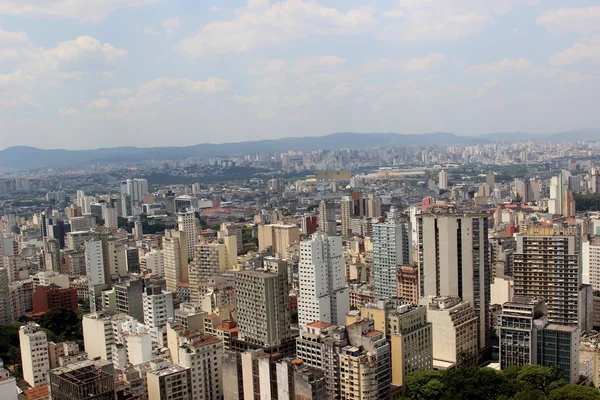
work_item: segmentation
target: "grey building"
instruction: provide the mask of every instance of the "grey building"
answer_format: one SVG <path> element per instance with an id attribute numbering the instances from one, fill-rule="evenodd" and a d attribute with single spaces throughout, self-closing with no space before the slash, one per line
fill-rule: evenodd
<path id="1" fill-rule="evenodd" d="M 478 339 L 480 349 L 484 348 L 489 344 L 490 336 L 490 312 L 489 308 L 491 299 L 490 274 L 488 231 L 488 215 L 483 213 L 425 213 L 417 216 L 418 245 L 420 277 L 420 297 L 431 296 L 455 296 L 471 304 L 479 318 L 478 324 Z"/>
<path id="2" fill-rule="evenodd" d="M 51 370 L 49 375 L 50 387 L 50 395 L 53 400 L 114 400 L 116 395 L 115 392 L 115 381 L 113 375 L 94 365 L 84 364 L 82 365 L 76 364 Z"/>
<path id="3" fill-rule="evenodd" d="M 406 265 L 411 263 L 411 247 L 410 234 L 411 230 L 409 221 L 401 222 L 392 221 L 390 222 L 372 224 L 373 258 L 374 282 L 374 296 L 376 300 L 382 300 L 397 297 L 397 266 Z"/>
<path id="4" fill-rule="evenodd" d="M 137 279 L 133 280 L 126 280 L 114 284 L 113 287 L 115 292 L 116 302 L 116 310 L 129 315 L 133 317 L 141 323 L 144 323 L 143 304 L 142 296 L 144 291 L 144 281 L 141 279 Z"/>

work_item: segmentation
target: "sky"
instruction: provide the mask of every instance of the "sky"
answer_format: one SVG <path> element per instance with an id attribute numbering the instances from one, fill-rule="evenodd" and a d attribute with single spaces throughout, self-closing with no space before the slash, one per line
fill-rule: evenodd
<path id="1" fill-rule="evenodd" d="M 467 135 L 514 131 L 536 133 L 600 127 L 600 5 L 598 1 L 538 0 L 168 0 L 0 0 L 0 148 L 21 145 L 49 148 L 79 149 L 124 146 L 178 146 L 298 136 L 314 136 L 337 132 L 377 132 L 424 133 L 441 131 Z"/>

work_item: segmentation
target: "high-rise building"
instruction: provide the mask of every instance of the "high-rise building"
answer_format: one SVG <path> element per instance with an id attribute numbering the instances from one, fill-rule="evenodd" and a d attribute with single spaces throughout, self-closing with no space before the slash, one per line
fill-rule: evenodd
<path id="1" fill-rule="evenodd" d="M 138 220 L 134 221 L 133 234 L 134 241 L 135 240 L 141 240 L 143 237 L 143 226 L 141 221 Z"/>
<path id="2" fill-rule="evenodd" d="M 10 298 L 8 272 L 5 267 L 0 267 L 0 324 L 7 324 L 11 323 L 13 319 L 11 315 Z"/>
<path id="3" fill-rule="evenodd" d="M 341 229 L 342 237 L 347 238 L 350 234 L 351 231 L 350 226 L 350 222 L 354 215 L 354 204 L 353 200 L 351 196 L 344 196 L 341 198 L 340 209 Z"/>
<path id="4" fill-rule="evenodd" d="M 392 385 L 400 387 L 404 385 L 406 377 L 409 373 L 420 371 L 425 371 L 433 369 L 433 357 L 432 324 L 427 321 L 427 307 L 405 304 L 388 313 L 387 322 L 389 329 L 388 335 L 390 339 L 391 351 L 391 357 Z"/>
<path id="5" fill-rule="evenodd" d="M 335 217 L 335 206 L 333 202 L 326 200 L 321 200 L 319 207 L 318 231 L 328 236 L 337 236 L 337 225 Z"/>
<path id="6" fill-rule="evenodd" d="M 236 302 L 238 317 L 238 324 L 239 338 L 245 342 L 263 347 L 273 347 L 278 346 L 291 339 L 290 326 L 290 318 L 288 292 L 287 265 L 279 263 L 276 268 L 261 270 L 246 270 L 236 274 Z"/>
<path id="7" fill-rule="evenodd" d="M 594 292 L 600 291 L 600 236 L 596 236 L 589 241 L 582 242 L 582 284 L 591 284 Z"/>
<path id="8" fill-rule="evenodd" d="M 178 230 L 185 232 L 187 241 L 188 256 L 188 260 L 192 260 L 195 255 L 195 246 L 197 239 L 197 231 L 195 215 L 194 211 L 186 211 L 188 212 L 178 213 Z"/>
<path id="9" fill-rule="evenodd" d="M 547 367 L 553 367 L 557 366 L 563 373 L 564 378 L 568 383 L 575 384 L 579 382 L 579 362 L 580 340 L 581 335 L 579 327 L 573 326 L 567 326 L 550 323 L 541 331 L 537 341 L 537 349 L 538 359 L 537 364 Z"/>
<path id="10" fill-rule="evenodd" d="M 270 248 L 274 256 L 286 259 L 291 257 L 290 246 L 299 242 L 300 240 L 300 233 L 298 225 L 274 224 L 268 225 L 258 225 L 258 237 L 259 251 L 264 251 Z"/>
<path id="11" fill-rule="evenodd" d="M 150 328 L 150 333 L 154 342 L 162 344 L 162 337 L 159 337 L 159 331 L 164 327 L 165 327 L 169 319 L 174 317 L 173 293 L 169 292 L 164 292 L 158 287 L 147 287 L 142 295 L 143 309 L 143 316 L 144 324 Z"/>
<path id="12" fill-rule="evenodd" d="M 158 249 L 154 248 L 140 258 L 140 268 L 142 274 L 152 274 L 158 277 L 164 277 L 164 254 L 163 250 Z"/>
<path id="13" fill-rule="evenodd" d="M 348 340 L 345 327 L 332 325 L 324 322 L 317 321 L 303 327 L 300 331 L 300 336 L 296 339 L 297 357 L 302 360 L 306 365 L 320 369 L 324 371 L 327 385 L 326 390 L 328 399 L 341 399 L 340 386 L 340 378 L 339 357 L 342 348 L 348 345 Z"/>
<path id="14" fill-rule="evenodd" d="M 26 382 L 33 387 L 40 386 L 46 384 L 48 379 L 49 363 L 47 335 L 38 324 L 31 322 L 19 328 L 19 334 L 23 377 Z"/>
<path id="15" fill-rule="evenodd" d="M 411 304 L 417 304 L 419 299 L 419 272 L 418 267 L 409 265 L 403 265 L 398 267 L 397 272 L 398 276 L 397 287 L 397 297 Z"/>
<path id="16" fill-rule="evenodd" d="M 148 400 L 192 400 L 191 369 L 176 364 L 159 370 L 147 371 Z"/>
<path id="17" fill-rule="evenodd" d="M 489 186 L 491 192 L 493 192 L 495 189 L 495 176 L 493 172 L 488 172 L 486 175 L 486 182 Z"/>
<path id="18" fill-rule="evenodd" d="M 186 233 L 184 231 L 166 230 L 163 240 L 164 271 L 164 275 L 166 282 L 166 289 L 170 292 L 176 292 L 178 283 L 182 282 L 189 283 L 188 260 L 188 253 Z"/>
<path id="19" fill-rule="evenodd" d="M 342 324 L 349 309 L 349 296 L 345 280 L 346 272 L 343 254 L 341 237 L 329 236 L 322 234 L 315 234 L 309 240 L 300 242 L 299 280 L 298 311 L 299 325 L 302 327 L 316 321 L 334 324 Z"/>
<path id="20" fill-rule="evenodd" d="M 563 203 L 562 216 L 569 218 L 574 217 L 576 212 L 576 204 L 574 194 L 574 192 L 568 189 L 566 189 L 563 198 Z"/>
<path id="21" fill-rule="evenodd" d="M 578 321 L 579 293 L 581 278 L 579 257 L 580 251 L 580 243 L 579 230 L 573 227 L 567 228 L 529 227 L 526 232 L 517 235 L 516 251 L 514 255 L 514 296 L 538 296 L 546 299 L 549 322 L 564 325 L 578 325 L 584 321 Z"/>
<path id="22" fill-rule="evenodd" d="M 104 226 L 108 228 L 118 228 L 118 218 L 119 214 L 117 209 L 115 208 L 105 208 L 104 221 Z"/>
<path id="23" fill-rule="evenodd" d="M 537 364 L 537 344 L 538 336 L 548 322 L 547 318 L 545 301 L 541 298 L 529 297 L 514 297 L 513 300 L 502 305 L 502 313 L 500 316 L 500 333 L 499 337 L 500 353 L 500 368 L 504 369 L 511 366 L 522 366 L 530 364 Z"/>
<path id="24" fill-rule="evenodd" d="M 212 336 L 208 336 L 199 334 L 194 335 L 189 331 L 184 343 L 178 347 L 178 364 L 191 370 L 191 384 L 190 388 L 191 396 L 191 400 L 202 400 L 219 399 L 223 397 L 222 370 L 223 341 Z"/>
<path id="25" fill-rule="evenodd" d="M 438 185 L 439 189 L 443 190 L 447 190 L 448 188 L 448 178 L 447 173 L 445 170 L 441 170 L 439 173 L 439 183 Z"/>
<path id="26" fill-rule="evenodd" d="M 376 300 L 386 299 L 397 297 L 397 267 L 403 265 L 410 264 L 411 258 L 410 224 L 407 219 L 405 222 L 401 222 L 391 221 L 383 223 L 372 224 L 373 258 L 374 284 L 374 296 Z"/>
<path id="27" fill-rule="evenodd" d="M 63 307 L 68 308 L 74 311 L 78 310 L 78 300 L 76 288 L 61 288 L 53 284 L 49 286 L 38 286 L 32 294 L 32 306 L 34 314 L 43 314 L 56 307 Z"/>
<path id="28" fill-rule="evenodd" d="M 557 176 L 551 178 L 550 185 L 550 195 L 548 201 L 548 212 L 555 215 L 562 215 L 564 208 L 564 199 L 565 189 L 564 185 L 563 174 L 562 173 Z"/>
<path id="29" fill-rule="evenodd" d="M 366 217 L 371 218 L 380 218 L 382 213 L 381 212 L 381 199 L 374 194 L 371 193 L 367 195 L 366 202 L 365 213 Z"/>
<path id="30" fill-rule="evenodd" d="M 124 314 L 116 314 L 114 311 L 104 310 L 103 311 L 87 314 L 83 316 L 82 322 L 82 326 L 84 342 L 84 347 L 89 359 L 93 359 L 98 358 L 105 361 L 112 361 L 113 357 L 113 346 L 115 342 L 113 327 L 113 318 L 115 321 L 124 316 Z"/>
<path id="31" fill-rule="evenodd" d="M 456 297 L 438 297 L 428 296 L 420 299 L 420 304 L 427 306 L 427 321 L 432 324 L 433 352 L 433 365 L 435 369 L 446 369 L 462 362 L 476 366 L 478 350 L 478 317 L 469 302 L 463 301 Z"/>
<path id="32" fill-rule="evenodd" d="M 73 364 L 50 371 L 49 377 L 50 395 L 53 400 L 114 400 L 116 395 L 115 388 L 115 378 L 112 374 L 90 362 L 82 362 Z"/>
<path id="33" fill-rule="evenodd" d="M 148 183 L 146 179 L 134 178 L 136 179 L 129 179 L 121 182 L 121 194 L 130 196 L 132 203 L 136 203 L 143 199 L 143 195 L 148 193 Z"/>
<path id="34" fill-rule="evenodd" d="M 417 216 L 419 239 L 420 297 L 431 296 L 455 296 L 471 304 L 479 318 L 478 323 L 479 345 L 483 350 L 489 343 L 490 312 L 489 308 L 491 297 L 490 286 L 491 282 L 489 258 L 488 225 L 488 218 L 486 214 L 432 213 L 425 213 Z"/>
<path id="35" fill-rule="evenodd" d="M 223 222 L 221 226 L 219 233 L 219 239 L 223 236 L 235 236 L 236 240 L 238 255 L 243 249 L 243 225 L 229 222 Z"/>
<path id="36" fill-rule="evenodd" d="M 129 279 L 112 285 L 115 292 L 116 308 L 117 311 L 131 316 L 141 323 L 144 323 L 143 302 L 142 296 L 144 292 L 144 281 L 141 279 Z"/>

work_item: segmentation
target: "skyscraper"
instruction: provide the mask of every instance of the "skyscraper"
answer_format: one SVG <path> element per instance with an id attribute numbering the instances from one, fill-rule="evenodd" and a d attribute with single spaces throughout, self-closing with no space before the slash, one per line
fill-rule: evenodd
<path id="1" fill-rule="evenodd" d="M 376 300 L 387 299 L 397 296 L 397 268 L 402 265 L 410 264 L 411 258 L 410 223 L 408 220 L 404 222 L 391 221 L 383 223 L 372 224 L 373 258 L 374 282 L 374 296 Z"/>
<path id="2" fill-rule="evenodd" d="M 342 237 L 328 236 L 321 234 L 314 234 L 311 239 L 300 243 L 299 280 L 298 313 L 300 327 L 318 321 L 334 324 L 342 324 L 345 319 L 345 315 L 349 310 L 349 296 L 345 280 L 345 262 L 343 258 L 342 243 Z"/>
<path id="3" fill-rule="evenodd" d="M 188 260 L 188 253 L 186 233 L 184 231 L 166 230 L 163 240 L 164 274 L 166 282 L 166 289 L 170 292 L 175 293 L 177 289 L 177 284 L 181 282 L 189 283 Z"/>
<path id="4" fill-rule="evenodd" d="M 483 349 L 489 342 L 489 335 L 487 331 L 490 324 L 490 275 L 488 231 L 488 219 L 487 214 L 433 213 L 425 213 L 417 216 L 419 241 L 420 296 L 455 296 L 472 304 L 479 319 L 478 323 L 479 345 Z"/>
<path id="5" fill-rule="evenodd" d="M 178 213 L 178 230 L 185 232 L 187 241 L 188 260 L 192 260 L 195 255 L 195 246 L 197 239 L 197 231 L 195 215 L 194 211 L 186 211 L 188 212 Z"/>
<path id="6" fill-rule="evenodd" d="M 439 173 L 439 186 L 438 184 L 439 189 L 443 190 L 447 190 L 448 186 L 448 180 L 447 173 L 445 170 L 441 170 Z"/>
<path id="7" fill-rule="evenodd" d="M 341 217 L 340 215 L 341 223 L 341 229 L 342 237 L 347 238 L 350 234 L 350 221 L 353 216 L 354 204 L 351 196 L 343 196 L 341 199 L 340 207 L 341 213 L 340 211 Z"/>
<path id="8" fill-rule="evenodd" d="M 288 293 L 287 264 L 283 263 L 271 263 L 272 268 L 259 270 L 246 270 L 236 274 L 236 302 L 238 317 L 239 338 L 246 342 L 263 347 L 277 347 L 291 338 L 290 329 L 290 319 Z"/>
<path id="9" fill-rule="evenodd" d="M 36 387 L 47 383 L 47 374 L 50 368 L 49 364 L 47 336 L 38 324 L 31 322 L 26 325 L 20 327 L 19 333 L 22 367 L 24 380 L 33 387 Z"/>
<path id="10" fill-rule="evenodd" d="M 517 248 L 514 254 L 514 296 L 538 296 L 544 298 L 547 303 L 548 318 L 550 322 L 563 325 L 578 325 L 579 287 L 581 280 L 579 264 L 580 241 L 578 228 L 563 228 L 529 227 L 525 233 L 517 235 Z"/>
<path id="11" fill-rule="evenodd" d="M 319 211 L 318 228 L 319 232 L 329 236 L 337 236 L 337 226 L 335 218 L 335 210 L 334 205 L 331 201 L 325 200 L 321 200 L 319 207 Z"/>

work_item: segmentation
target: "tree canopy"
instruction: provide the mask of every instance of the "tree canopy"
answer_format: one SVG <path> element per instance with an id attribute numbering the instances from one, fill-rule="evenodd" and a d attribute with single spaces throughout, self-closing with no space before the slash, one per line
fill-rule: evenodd
<path id="1" fill-rule="evenodd" d="M 406 381 L 407 396 L 411 399 L 416 400 L 494 399 L 503 400 L 600 400 L 600 392 L 594 388 L 566 384 L 559 368 L 549 368 L 536 365 L 528 365 L 521 367 L 510 367 L 502 371 L 497 371 L 490 368 L 461 368 L 444 371 L 426 371 L 409 374 Z"/>

